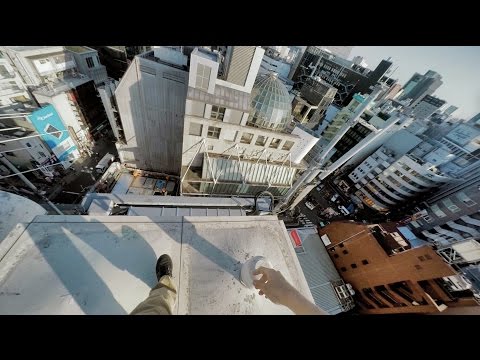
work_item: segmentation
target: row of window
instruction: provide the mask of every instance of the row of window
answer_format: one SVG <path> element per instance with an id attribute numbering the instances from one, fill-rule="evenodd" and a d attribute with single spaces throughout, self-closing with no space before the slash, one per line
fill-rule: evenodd
<path id="1" fill-rule="evenodd" d="M 441 201 L 446 208 L 453 213 L 455 213 L 461 211 L 461 209 L 456 205 L 453 202 L 450 198 L 448 198 Z M 463 192 L 456 194 L 457 199 L 463 202 L 466 206 L 470 207 L 476 204 L 477 203 L 472 200 Z M 431 206 L 432 211 L 437 217 L 442 218 L 447 216 L 447 214 L 443 211 L 442 211 L 437 203 Z"/>
<path id="2" fill-rule="evenodd" d="M 368 260 L 364 259 L 363 261 L 362 259 L 362 263 L 363 265 L 367 265 L 369 264 Z M 356 269 L 357 267 L 358 266 L 354 263 L 353 263 L 350 265 L 352 269 Z M 346 272 L 347 270 L 347 268 L 346 267 L 342 267 L 339 269 L 343 272 Z"/>
<path id="3" fill-rule="evenodd" d="M 203 129 L 203 125 L 195 122 L 191 122 L 189 129 L 189 135 L 197 136 L 201 136 Z M 208 126 L 207 135 L 208 138 L 219 139 L 222 128 L 213 126 Z M 240 139 L 240 143 L 249 144 L 252 142 L 254 135 L 253 133 L 243 132 Z M 268 138 L 264 136 L 258 135 L 254 145 L 265 146 L 268 140 Z M 282 140 L 277 138 L 273 138 L 269 144 L 269 148 L 277 149 L 279 146 Z M 290 150 L 293 146 L 295 142 L 286 140 L 281 150 Z"/>

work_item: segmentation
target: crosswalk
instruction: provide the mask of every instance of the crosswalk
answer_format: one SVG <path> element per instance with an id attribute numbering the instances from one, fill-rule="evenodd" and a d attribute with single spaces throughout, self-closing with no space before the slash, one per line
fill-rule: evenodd
<path id="1" fill-rule="evenodd" d="M 298 218 L 299 223 L 303 226 L 306 227 L 316 227 L 316 225 L 311 222 L 304 214 L 300 214 Z"/>

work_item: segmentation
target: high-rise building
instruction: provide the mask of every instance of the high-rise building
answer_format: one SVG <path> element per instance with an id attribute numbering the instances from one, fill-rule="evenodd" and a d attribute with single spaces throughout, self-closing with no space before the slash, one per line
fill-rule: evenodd
<path id="1" fill-rule="evenodd" d="M 341 57 L 345 59 L 348 59 L 352 50 L 355 46 L 320 46 L 321 48 Z"/>
<path id="2" fill-rule="evenodd" d="M 479 128 L 480 126 L 480 113 L 478 113 L 478 114 L 474 116 L 469 120 L 466 122 L 469 124 L 475 127 L 475 128 Z"/>
<path id="3" fill-rule="evenodd" d="M 409 81 L 405 84 L 403 93 L 399 98 L 399 100 L 411 99 L 410 106 L 414 107 L 427 95 L 431 95 L 443 84 L 441 75 L 434 71 L 430 70 L 423 75 L 415 73 Z"/>
<path id="4" fill-rule="evenodd" d="M 458 107 L 453 105 L 449 106 L 443 113 L 444 114 L 448 116 L 449 116 L 458 109 Z"/>
<path id="5" fill-rule="evenodd" d="M 414 118 L 426 119 L 432 115 L 432 114 L 446 103 L 446 101 L 430 95 L 425 95 L 422 99 L 417 105 L 413 107 L 412 116 L 416 117 Z"/>
<path id="6" fill-rule="evenodd" d="M 0 112 L 5 112 L 6 109 L 17 104 L 35 104 L 27 88 L 15 67 L 11 65 L 7 58 L 7 55 L 0 52 Z"/>
<path id="7" fill-rule="evenodd" d="M 96 86 L 108 81 L 105 67 L 100 63 L 95 50 L 82 46 L 76 46 L 65 48 L 61 46 L 9 46 L 1 48 L 5 56 L 20 75 L 23 80 L 24 86 L 29 88 L 29 92 L 37 105 L 43 106 L 49 104 L 53 104 L 64 124 L 69 130 L 80 151 L 88 153 L 94 144 L 94 139 L 100 136 L 102 129 L 109 126 L 104 107 L 99 97 Z M 28 112 L 27 107 L 23 111 Z"/>
<path id="8" fill-rule="evenodd" d="M 348 176 L 358 190 L 354 193 L 364 204 L 378 211 L 388 211 L 402 203 L 410 201 L 422 193 L 452 180 L 450 176 L 441 172 L 438 168 L 446 159 L 441 158 L 446 155 L 440 149 L 436 149 L 418 137 L 402 129 L 396 133 L 382 146 L 352 171 Z"/>
<path id="9" fill-rule="evenodd" d="M 134 58 L 115 91 L 115 95 L 122 126 L 118 128 L 118 133 L 124 135 L 119 137 L 117 147 L 121 161 L 130 166 L 136 168 L 179 175 L 181 170 L 182 142 L 184 125 L 185 105 L 188 83 L 187 57 L 180 52 L 166 48 L 157 48 Z"/>
<path id="10" fill-rule="evenodd" d="M 202 47 L 192 50 L 189 59 L 176 49 L 158 48 L 136 57 L 117 88 L 116 95 L 126 144 L 118 144 L 121 161 L 132 167 L 180 176 L 182 180 L 181 194 L 200 195 L 210 194 L 252 196 L 262 190 L 268 190 L 275 196 L 280 196 L 288 190 L 297 171 L 306 167 L 302 159 L 319 138 L 299 126 L 291 128 L 291 99 L 285 86 L 274 73 L 257 75 L 264 52 L 260 47 L 227 47 L 224 58 L 221 52 Z M 154 83 L 161 83 L 162 87 L 155 90 Z M 147 114 L 145 108 L 158 109 Z M 169 116 L 158 116 L 163 111 Z M 163 100 L 154 94 L 165 96 Z"/>
<path id="11" fill-rule="evenodd" d="M 477 219 L 480 201 L 479 189 L 480 183 L 480 164 L 478 160 L 480 149 L 478 142 L 480 138 L 480 129 L 476 129 L 468 124 L 460 124 L 451 129 L 446 135 L 430 141 L 436 141 L 437 146 L 450 149 L 451 154 L 444 156 L 452 158 L 445 166 L 445 170 L 454 176 L 454 180 L 442 186 L 435 192 L 426 197 L 420 208 L 423 212 L 423 216 L 418 216 L 414 219 L 410 218 L 409 227 L 418 235 L 439 245 L 446 245 L 471 238 L 480 239 L 480 221 Z"/>
<path id="12" fill-rule="evenodd" d="M 302 85 L 299 90 L 300 93 L 296 96 L 293 102 L 293 115 L 295 120 L 311 128 L 316 127 L 324 116 L 328 107 L 333 102 L 337 89 L 320 79 L 309 78 Z"/>
<path id="13" fill-rule="evenodd" d="M 65 46 L 66 50 L 72 54 L 74 58 L 79 72 L 86 75 L 95 82 L 95 85 L 101 85 L 108 81 L 107 71 L 105 66 L 101 64 L 98 56 L 98 52 L 95 50 L 85 46 Z"/>
<path id="14" fill-rule="evenodd" d="M 309 168 L 299 177 L 276 207 L 278 209 L 288 206 L 292 208 L 308 194 L 318 182 L 324 179 L 334 172 L 341 171 L 340 166 L 355 166 L 377 148 L 394 133 L 405 125 L 409 118 L 397 112 L 376 115 L 367 109 L 381 90 L 381 86 L 376 86 L 372 93 L 358 105 L 343 126 L 337 130 L 330 141 L 321 138 L 304 159 L 309 162 Z"/>
<path id="15" fill-rule="evenodd" d="M 182 194 L 201 195 L 206 194 L 252 196 L 262 190 L 268 190 L 276 197 L 281 196 L 288 190 L 297 172 L 307 166 L 301 161 L 305 155 L 319 139 L 301 126 L 291 127 L 291 101 L 287 89 L 274 73 L 257 75 L 261 60 L 263 49 L 254 47 L 236 50 L 234 46 L 228 53 L 233 54 L 227 69 L 219 69 L 218 55 L 205 49 L 198 48 L 193 51 L 190 58 L 190 78 L 187 99 L 183 146 L 182 177 Z M 208 85 L 198 82 L 202 70 L 208 75 Z M 234 79 L 242 77 L 246 86 L 240 87 L 243 83 L 234 83 L 222 79 Z M 255 79 L 254 83 L 250 84 L 250 79 Z"/>
<path id="16" fill-rule="evenodd" d="M 386 74 L 392 64 L 389 60 L 382 60 L 378 66 L 372 71 L 353 62 L 332 54 L 319 47 L 309 46 L 303 54 L 297 66 L 293 69 L 292 80 L 296 82 L 295 88 L 300 86 L 308 78 L 317 76 L 338 89 L 335 98 L 335 104 L 341 106 L 346 106 L 351 100 L 355 93 L 369 94 L 373 86 L 380 81 L 384 82 L 387 81 Z"/>
<path id="17" fill-rule="evenodd" d="M 362 312 L 368 314 L 423 313 L 436 313 L 445 311 L 448 307 L 457 308 L 474 307 L 479 306 L 472 292 L 467 289 L 459 289 L 457 285 L 461 279 L 456 271 L 449 265 L 429 246 L 424 242 L 405 238 L 396 226 L 390 223 L 369 225 L 349 222 L 333 222 L 318 231 L 326 243 L 327 251 L 344 280 L 351 285 L 355 293 L 354 297 Z"/>
<path id="18" fill-rule="evenodd" d="M 35 130 L 34 126 L 28 121 L 22 118 L 13 117 L 8 119 L 2 118 L 0 124 L 0 156 L 5 156 L 7 160 L 13 164 L 19 171 L 30 170 L 39 167 L 40 171 L 36 172 L 32 172 L 32 176 L 43 178 L 46 176 L 53 177 L 53 168 L 43 168 L 42 165 L 48 165 L 59 162 L 56 157 L 48 146 L 41 137 L 35 137 L 25 138 L 25 137 L 39 134 Z M 3 168 L 1 176 L 9 175 L 12 172 L 7 168 Z M 15 141 L 8 141 L 15 139 Z"/>

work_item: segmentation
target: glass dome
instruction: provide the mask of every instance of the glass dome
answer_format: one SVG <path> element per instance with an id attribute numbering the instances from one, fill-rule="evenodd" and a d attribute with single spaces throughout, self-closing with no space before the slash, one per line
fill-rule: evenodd
<path id="1" fill-rule="evenodd" d="M 283 130 L 291 119 L 291 103 L 289 94 L 284 84 L 278 78 L 277 73 L 270 73 L 257 77 L 254 84 L 251 95 L 251 111 L 248 120 L 247 125 L 280 131 Z"/>

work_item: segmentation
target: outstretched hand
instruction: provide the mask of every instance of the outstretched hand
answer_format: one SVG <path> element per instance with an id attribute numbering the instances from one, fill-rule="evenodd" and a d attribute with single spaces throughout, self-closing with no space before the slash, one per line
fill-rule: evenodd
<path id="1" fill-rule="evenodd" d="M 307 299 L 289 283 L 279 271 L 273 269 L 262 267 L 260 267 L 253 272 L 253 275 L 261 275 L 261 278 L 253 281 L 255 288 L 259 290 L 259 295 L 265 295 L 265 297 L 274 303 L 286 306 L 296 314 L 307 315 L 324 315 L 328 314 Z"/>
<path id="2" fill-rule="evenodd" d="M 292 291 L 296 291 L 287 281 L 279 271 L 273 269 L 262 267 L 260 267 L 254 271 L 252 275 L 261 275 L 261 279 L 253 281 L 255 288 L 259 289 L 259 295 L 265 295 L 265 297 L 274 303 L 277 304 L 285 305 L 288 297 Z"/>

